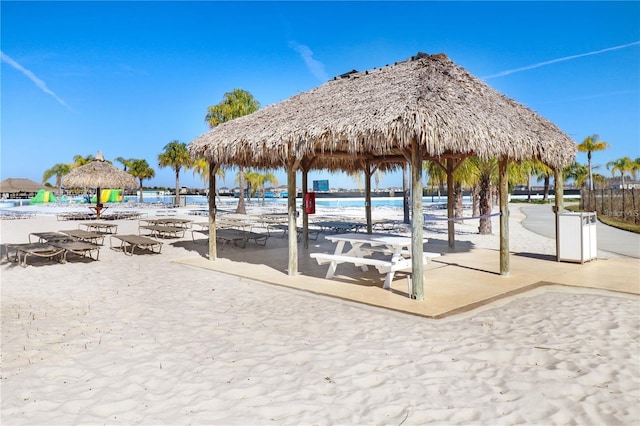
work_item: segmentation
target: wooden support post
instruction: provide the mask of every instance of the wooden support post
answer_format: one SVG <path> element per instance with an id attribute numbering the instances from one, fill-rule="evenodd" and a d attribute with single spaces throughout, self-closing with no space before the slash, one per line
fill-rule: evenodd
<path id="1" fill-rule="evenodd" d="M 563 177 L 563 173 L 561 169 L 555 169 L 554 172 L 555 201 L 554 208 L 556 228 L 555 230 L 556 242 L 556 260 L 560 262 L 559 232 L 559 215 L 564 209 L 563 200 L 564 196 Z"/>
<path id="2" fill-rule="evenodd" d="M 367 161 L 365 164 L 364 173 L 365 171 L 365 211 L 367 226 L 367 233 L 370 234 L 372 233 L 372 222 L 371 199 L 371 181 L 372 171 L 371 164 Z"/>
<path id="3" fill-rule="evenodd" d="M 409 172 L 408 165 L 404 163 L 403 168 L 403 223 L 410 224 L 410 198 L 409 179 L 409 175 L 408 177 Z"/>
<path id="4" fill-rule="evenodd" d="M 508 198 L 508 158 L 499 158 L 499 201 L 501 217 L 500 218 L 500 274 L 505 276 L 509 274 L 510 263 L 509 242 L 509 221 Z"/>
<path id="5" fill-rule="evenodd" d="M 303 246 L 305 249 L 308 248 L 308 228 L 309 218 L 305 208 L 302 209 L 303 219 L 303 230 L 302 234 Z M 307 168 L 302 168 L 302 199 L 304 200 L 307 193 L 308 187 L 308 172 Z"/>
<path id="6" fill-rule="evenodd" d="M 412 199 L 412 219 L 411 223 L 412 231 L 412 242 L 411 246 L 412 252 L 411 258 L 412 264 L 412 286 L 410 298 L 418 300 L 424 300 L 424 283 L 423 244 L 423 229 L 424 219 L 422 209 L 422 195 L 423 191 L 422 182 L 422 155 L 419 143 L 414 137 L 411 143 L 411 188 L 413 196 Z"/>
<path id="7" fill-rule="evenodd" d="M 292 276 L 298 274 L 298 258 L 297 235 L 296 210 L 296 168 L 293 160 L 289 160 L 287 163 L 287 176 L 288 198 L 288 253 L 289 257 L 288 262 L 288 275 Z"/>
<path id="8" fill-rule="evenodd" d="M 209 185 L 208 202 L 209 214 L 208 218 L 209 226 L 209 240 L 208 244 L 209 260 L 213 261 L 217 259 L 216 230 L 216 203 L 215 199 L 216 195 L 216 174 L 218 169 L 217 165 L 210 162 L 208 171 L 209 175 Z"/>
<path id="9" fill-rule="evenodd" d="M 454 216 L 455 203 L 454 190 L 454 179 L 453 174 L 456 167 L 453 159 L 449 158 L 446 161 L 447 185 L 447 216 L 448 244 L 449 248 L 455 248 L 455 225 L 453 220 Z"/>

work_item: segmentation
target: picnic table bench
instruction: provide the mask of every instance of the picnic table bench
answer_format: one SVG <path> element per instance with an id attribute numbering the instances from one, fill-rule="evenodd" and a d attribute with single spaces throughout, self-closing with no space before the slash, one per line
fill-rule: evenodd
<path id="1" fill-rule="evenodd" d="M 335 275 L 337 265 L 343 263 L 351 263 L 365 271 L 369 270 L 366 266 L 374 266 L 381 274 L 386 274 L 383 288 L 389 289 L 396 272 L 411 269 L 412 265 L 410 247 L 411 249 L 411 237 L 386 234 L 374 234 L 349 233 L 326 236 L 325 238 L 336 243 L 335 253 L 311 253 L 310 257 L 314 258 L 320 264 L 330 264 L 325 278 L 330 279 Z M 441 254 L 422 252 L 424 263 L 433 258 Z M 389 257 L 383 259 L 369 257 L 372 253 L 379 253 Z M 343 251 L 346 243 L 350 243 L 351 247 L 348 251 Z"/>

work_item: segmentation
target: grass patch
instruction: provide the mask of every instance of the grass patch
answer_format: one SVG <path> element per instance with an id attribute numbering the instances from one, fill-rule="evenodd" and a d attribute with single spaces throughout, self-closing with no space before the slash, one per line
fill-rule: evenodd
<path id="1" fill-rule="evenodd" d="M 525 199 L 512 199 L 508 202 L 513 203 L 534 204 L 554 204 L 555 200 L 554 199 L 550 199 L 545 201 L 538 199 L 532 199 L 530 202 Z M 564 198 L 562 203 L 575 203 L 580 201 L 575 198 Z"/>
<path id="2" fill-rule="evenodd" d="M 597 219 L 605 224 L 619 229 L 631 232 L 640 234 L 640 225 L 636 224 L 633 224 L 611 217 L 597 215 Z M 566 206 L 567 210 L 576 212 L 580 212 L 579 205 L 573 205 L 571 206 Z"/>
<path id="3" fill-rule="evenodd" d="M 636 224 L 633 224 L 619 220 L 619 219 L 603 216 L 598 216 L 598 218 L 601 222 L 613 227 L 624 230 L 640 234 L 640 225 Z"/>

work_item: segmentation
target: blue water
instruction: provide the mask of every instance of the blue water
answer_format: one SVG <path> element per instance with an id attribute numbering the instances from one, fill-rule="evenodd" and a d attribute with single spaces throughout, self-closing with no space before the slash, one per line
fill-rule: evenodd
<path id="1" fill-rule="evenodd" d="M 365 207 L 365 201 L 363 197 L 359 198 L 316 198 L 316 206 L 326 208 L 336 208 Z M 373 207 L 394 207 L 401 208 L 403 205 L 403 198 L 399 197 L 385 197 L 383 198 L 372 198 L 371 203 Z M 151 204 L 174 205 L 174 195 L 148 195 L 144 194 L 143 200 L 145 204 Z M 187 207 L 191 206 L 207 208 L 208 204 L 208 200 L 206 196 L 194 195 L 181 196 L 186 199 L 186 203 Z M 29 205 L 29 200 L 2 200 L 1 208 L 5 208 L 23 205 Z M 265 198 L 265 205 L 270 206 L 286 206 L 288 202 L 286 198 Z M 434 203 L 446 203 L 446 197 L 423 197 L 423 203 L 427 204 Z M 76 197 L 68 200 L 60 205 L 72 205 L 85 204 L 86 202 L 83 197 Z M 217 204 L 224 204 L 235 205 L 238 199 L 229 197 L 223 197 L 217 201 Z M 139 200 L 138 196 L 128 195 L 124 198 L 124 203 L 131 205 L 137 204 Z M 262 205 L 262 198 L 253 198 L 250 204 Z M 470 202 L 469 197 L 465 197 L 464 202 Z M 54 206 L 58 203 L 50 203 Z"/>

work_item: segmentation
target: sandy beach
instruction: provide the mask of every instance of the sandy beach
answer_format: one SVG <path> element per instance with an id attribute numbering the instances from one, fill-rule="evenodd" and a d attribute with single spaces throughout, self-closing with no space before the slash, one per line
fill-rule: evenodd
<path id="1" fill-rule="evenodd" d="M 100 261 L 73 259 L 65 264 L 37 262 L 25 268 L 1 259 L 2 342 L 1 419 L 2 425 L 77 424 L 183 424 L 320 425 L 527 424 L 634 425 L 640 421 L 640 298 L 616 292 L 549 286 L 499 301 L 464 314 L 437 321 L 279 287 L 173 262 L 200 255 L 189 248 L 189 235 L 179 245 L 167 239 L 160 254 L 126 256 L 105 246 L 100 251 Z M 30 219 L 1 221 L 1 244 L 27 242 L 28 233 L 76 228 L 78 224 L 48 215 Z M 524 229 L 518 207 L 512 205 L 510 228 L 512 250 L 523 247 L 541 254 L 555 254 L 555 241 Z M 478 236 L 472 223 L 457 227 L 459 241 L 472 241 L 479 247 L 495 247 L 497 236 Z M 137 233 L 137 221 L 118 220 L 119 233 Z"/>

